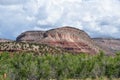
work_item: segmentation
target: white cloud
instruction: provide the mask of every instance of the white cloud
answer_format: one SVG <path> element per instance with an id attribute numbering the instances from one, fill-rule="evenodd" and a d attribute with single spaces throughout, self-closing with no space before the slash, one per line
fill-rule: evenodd
<path id="1" fill-rule="evenodd" d="M 19 4 L 23 4 L 27 2 L 28 1 L 30 0 L 0 0 L 0 4 L 3 5 L 10 5 Z"/>
<path id="2" fill-rule="evenodd" d="M 118 0 L 46 0 L 48 1 L 44 0 L 0 0 L 0 32 L 2 33 L 0 36 L 1 37 L 11 38 L 15 38 L 17 35 L 23 31 L 30 30 L 46 30 L 52 28 L 64 26 L 66 25 L 75 27 L 84 30 L 91 35 L 91 37 L 97 36 L 98 37 L 102 35 L 103 36 L 109 36 L 113 37 L 120 38 L 119 34 L 120 32 L 120 11 L 119 9 L 120 5 L 120 1 Z M 9 35 L 7 34 L 10 33 Z"/>

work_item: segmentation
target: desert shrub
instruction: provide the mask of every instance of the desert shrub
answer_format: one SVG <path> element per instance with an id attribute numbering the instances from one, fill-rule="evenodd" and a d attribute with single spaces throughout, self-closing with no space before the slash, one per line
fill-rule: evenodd
<path id="1" fill-rule="evenodd" d="M 11 69 L 11 64 L 9 63 L 10 61 L 10 57 L 9 53 L 5 52 L 4 54 L 0 54 L 0 78 L 3 79 L 1 78 L 6 78 L 6 76 L 10 73 Z M 8 74 L 7 75 L 7 73 L 8 73 Z M 8 75 L 8 77 L 9 77 L 9 76 Z"/>
<path id="2" fill-rule="evenodd" d="M 78 79 L 92 78 L 96 78 L 107 77 L 111 79 L 114 78 L 120 78 L 120 53 L 117 53 L 116 56 L 105 56 L 103 52 L 101 52 L 97 55 L 92 56 L 87 54 L 78 54 L 76 55 L 64 53 L 65 54 L 54 54 L 54 55 L 47 53 L 44 55 L 36 55 L 32 53 L 23 53 L 19 54 L 15 53 L 12 55 L 9 53 L 5 52 L 0 54 L 0 80 L 37 80 L 46 79 L 44 80 L 55 79 L 59 80 L 70 79 L 75 79 L 80 78 Z"/>

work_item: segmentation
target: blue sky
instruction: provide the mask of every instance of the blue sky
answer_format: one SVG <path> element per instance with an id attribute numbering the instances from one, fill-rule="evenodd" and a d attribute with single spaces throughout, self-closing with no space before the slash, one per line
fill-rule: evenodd
<path id="1" fill-rule="evenodd" d="M 109 37 L 120 38 L 119 34 L 120 32 L 120 0 L 0 0 L 0 38 L 5 38 L 14 39 L 22 32 L 29 30 L 47 30 L 52 28 L 56 28 L 64 26 L 72 26 L 81 29 L 85 31 L 92 37 Z"/>

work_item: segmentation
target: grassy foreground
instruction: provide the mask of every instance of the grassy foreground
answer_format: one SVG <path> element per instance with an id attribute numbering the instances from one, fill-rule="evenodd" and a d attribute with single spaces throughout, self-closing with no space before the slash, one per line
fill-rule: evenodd
<path id="1" fill-rule="evenodd" d="M 55 55 L 47 54 L 39 56 L 40 55 L 35 55 L 32 53 L 23 53 L 19 54 L 15 53 L 13 54 L 5 52 L 0 54 L 0 80 L 48 80 L 52 79 L 57 80 L 94 80 L 120 80 L 120 53 L 117 53 L 116 56 L 105 56 L 102 52 L 97 55 L 93 56 L 85 54 L 80 54 L 76 55 L 70 54 L 57 54 Z"/>

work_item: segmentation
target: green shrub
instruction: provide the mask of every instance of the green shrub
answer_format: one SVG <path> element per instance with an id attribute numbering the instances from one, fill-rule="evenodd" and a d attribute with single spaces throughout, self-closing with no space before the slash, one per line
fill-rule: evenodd
<path id="1" fill-rule="evenodd" d="M 53 54 L 55 55 L 50 54 L 40 55 L 42 56 L 35 55 L 32 53 L 23 53 L 19 54 L 15 53 L 13 55 L 10 53 L 5 52 L 0 54 L 0 80 L 4 80 L 5 77 L 5 80 L 39 80 L 43 79 L 47 80 L 52 79 L 62 80 L 67 79 L 77 79 L 94 78 L 98 78 L 107 77 L 111 79 L 114 78 L 120 78 L 120 53 L 117 53 L 116 56 L 105 56 L 103 52 L 100 53 L 100 54 L 92 56 L 91 55 L 83 54 L 79 54 L 75 55 L 71 54 Z M 6 74 L 6 77 L 3 76 Z"/>

